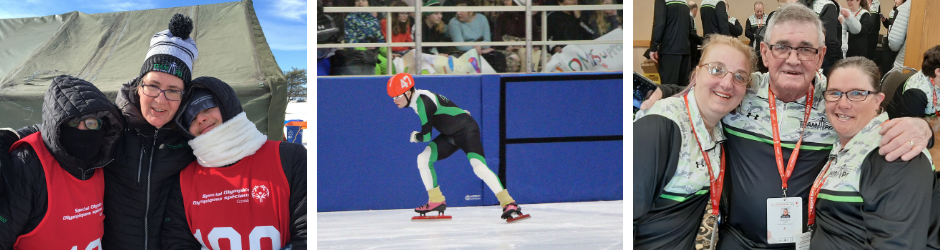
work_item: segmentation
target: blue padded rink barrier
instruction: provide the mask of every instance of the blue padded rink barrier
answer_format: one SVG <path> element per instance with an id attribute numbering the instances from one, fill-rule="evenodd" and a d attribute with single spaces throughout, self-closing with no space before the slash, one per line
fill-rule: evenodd
<path id="1" fill-rule="evenodd" d="M 448 208 L 445 214 L 453 216 L 451 221 L 411 222 L 410 217 L 416 214 L 411 209 L 368 211 L 330 212 L 317 214 L 317 249 L 624 249 L 623 212 L 623 201 L 609 201 L 532 204 L 521 205 L 524 213 L 531 214 L 531 218 L 513 222 L 508 224 L 499 218 L 501 211 L 498 206 Z"/>

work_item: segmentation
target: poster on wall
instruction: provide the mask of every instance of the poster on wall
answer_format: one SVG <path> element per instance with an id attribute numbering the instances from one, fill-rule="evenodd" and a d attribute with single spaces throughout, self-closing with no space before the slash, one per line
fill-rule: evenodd
<path id="1" fill-rule="evenodd" d="M 569 45 L 562 48 L 562 52 L 554 54 L 543 69 L 543 72 L 579 72 L 602 71 L 623 71 L 623 43 L 615 44 L 600 44 L 578 45 Z M 619 40 L 623 39 L 622 29 L 618 28 L 594 40 Z"/>
<path id="2" fill-rule="evenodd" d="M 443 54 L 436 55 L 421 53 L 422 59 L 424 59 L 421 64 L 422 72 L 423 75 L 432 74 L 494 74 L 496 72 L 484 58 L 480 56 L 475 49 L 471 49 L 459 57 L 455 57 Z M 414 50 L 399 58 L 393 59 L 395 73 L 406 72 L 412 74 L 416 74 L 414 64 Z"/>

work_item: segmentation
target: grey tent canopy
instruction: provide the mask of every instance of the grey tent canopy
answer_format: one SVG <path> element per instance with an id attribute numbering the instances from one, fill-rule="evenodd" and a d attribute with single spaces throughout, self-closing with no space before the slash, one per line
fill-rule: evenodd
<path id="1" fill-rule="evenodd" d="M 54 76 L 65 74 L 78 77 L 93 83 L 114 101 L 120 86 L 138 76 L 154 33 L 167 29 L 170 18 L 176 13 L 181 13 L 193 19 L 194 28 L 191 34 L 199 50 L 199 56 L 193 64 L 192 77 L 212 76 L 229 83 L 236 92 L 249 119 L 272 140 L 283 140 L 284 117 L 287 104 L 287 82 L 267 43 L 250 0 L 236 2 L 145 10 L 90 14 L 75 11 L 57 15 L 24 18 L 0 19 L 0 127 L 16 128 L 41 123 L 41 107 L 44 94 Z"/>

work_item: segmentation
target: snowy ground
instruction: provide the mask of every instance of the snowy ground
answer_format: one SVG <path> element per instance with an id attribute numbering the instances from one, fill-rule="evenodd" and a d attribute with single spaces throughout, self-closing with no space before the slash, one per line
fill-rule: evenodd
<path id="1" fill-rule="evenodd" d="M 448 208 L 444 214 L 453 216 L 453 220 L 411 222 L 411 217 L 417 215 L 412 209 L 395 210 L 333 212 L 317 213 L 317 249 L 624 249 L 623 211 L 623 201 L 590 202 L 535 204 L 521 204 L 524 213 L 533 217 L 509 223 L 499 218 L 501 211 L 499 206 L 467 207 Z"/>

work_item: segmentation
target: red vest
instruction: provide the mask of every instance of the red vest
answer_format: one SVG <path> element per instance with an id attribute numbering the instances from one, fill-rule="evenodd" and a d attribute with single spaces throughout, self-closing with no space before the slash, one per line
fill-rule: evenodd
<path id="1" fill-rule="evenodd" d="M 290 189 L 280 161 L 279 148 L 280 141 L 268 141 L 254 154 L 244 158 L 232 166 L 215 168 L 203 167 L 196 162 L 192 163 L 180 173 L 181 188 L 184 204 L 186 217 L 192 233 L 205 249 L 217 250 L 244 249 L 248 250 L 279 249 L 290 241 L 289 215 L 290 211 L 289 206 Z"/>
<path id="2" fill-rule="evenodd" d="M 16 148 L 22 144 L 29 144 L 35 151 L 43 167 L 48 195 L 48 207 L 45 215 L 36 228 L 28 234 L 20 235 L 14 245 L 14 249 L 47 249 L 100 250 L 101 237 L 103 236 L 103 210 L 102 206 L 104 190 L 103 168 L 94 169 L 93 177 L 84 181 L 77 179 L 62 168 L 47 149 L 39 133 L 35 133 L 16 142 L 11 148 Z"/>

